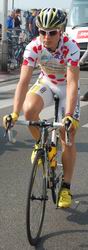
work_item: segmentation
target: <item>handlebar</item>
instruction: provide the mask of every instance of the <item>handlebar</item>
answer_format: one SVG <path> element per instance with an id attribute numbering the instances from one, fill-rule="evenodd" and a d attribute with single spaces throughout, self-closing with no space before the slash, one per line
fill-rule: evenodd
<path id="1" fill-rule="evenodd" d="M 54 122 L 49 122 L 46 120 L 41 120 L 43 121 L 39 120 L 41 121 L 19 121 L 15 124 L 21 125 L 25 126 L 23 125 L 30 127 L 28 126 L 32 126 L 36 127 L 37 126 L 41 128 L 47 128 L 60 129 L 61 127 L 65 127 L 64 126 L 63 124 L 59 122 L 56 122 L 52 121 Z M 4 136 L 8 135 L 8 138 L 9 142 L 14 143 L 16 142 L 16 138 L 14 138 L 13 133 L 12 126 L 8 126 L 8 127 L 5 132 L 5 135 Z M 72 145 L 70 141 L 70 133 L 68 129 L 66 127 L 65 130 L 65 138 L 66 144 L 70 146 Z"/>

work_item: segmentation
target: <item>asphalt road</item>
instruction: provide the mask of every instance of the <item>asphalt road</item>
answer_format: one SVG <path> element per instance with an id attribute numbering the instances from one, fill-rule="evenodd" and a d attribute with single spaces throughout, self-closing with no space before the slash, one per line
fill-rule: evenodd
<path id="1" fill-rule="evenodd" d="M 12 104 L 14 89 L 16 85 L 16 81 L 11 82 L 7 81 L 9 82 L 0 83 L 0 125 L 1 123 L 0 132 L 0 250 L 30 250 L 34 249 L 41 250 L 87 250 L 88 248 L 88 103 L 81 102 L 81 119 L 80 128 L 77 135 L 76 139 L 77 153 L 77 159 L 72 184 L 73 202 L 71 208 L 63 210 L 61 209 L 57 209 L 53 203 L 49 193 L 49 200 L 47 203 L 47 205 L 45 217 L 44 224 L 39 245 L 35 248 L 30 245 L 27 239 L 26 230 L 26 203 L 29 179 L 31 170 L 30 157 L 32 149 L 34 142 L 26 127 L 21 125 L 16 125 L 14 129 L 14 134 L 17 140 L 15 144 L 9 143 L 7 139 L 4 138 L 4 131 L 2 125 L 2 116 L 12 111 Z M 88 89 L 88 71 L 81 71 L 80 76 L 81 90 L 81 94 L 84 94 Z M 47 117 L 47 113 L 51 118 L 53 110 L 53 107 L 48 110 L 44 110 L 40 117 Z M 21 114 L 20 119 L 23 119 L 23 114 Z"/>

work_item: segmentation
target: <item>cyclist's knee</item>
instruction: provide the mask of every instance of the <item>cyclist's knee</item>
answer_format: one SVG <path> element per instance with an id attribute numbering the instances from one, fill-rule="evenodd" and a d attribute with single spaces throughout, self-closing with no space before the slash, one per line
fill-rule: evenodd
<path id="1" fill-rule="evenodd" d="M 24 102 L 23 109 L 24 115 L 26 120 L 33 120 L 37 119 L 38 115 L 39 117 L 40 109 L 39 111 L 36 107 L 36 105 L 33 105 L 35 104 L 31 102 L 27 103 L 29 102 Z"/>
<path id="2" fill-rule="evenodd" d="M 26 95 L 26 97 L 23 105 L 23 109 L 24 115 L 26 120 L 33 120 L 37 119 L 37 118 L 43 107 L 43 105 L 44 105 L 42 100 L 40 96 L 39 98 L 38 95 Z"/>
<path id="3" fill-rule="evenodd" d="M 36 116 L 36 112 L 35 108 L 32 103 L 28 103 L 24 102 L 23 109 L 24 115 L 26 120 L 34 120 L 35 114 Z"/>

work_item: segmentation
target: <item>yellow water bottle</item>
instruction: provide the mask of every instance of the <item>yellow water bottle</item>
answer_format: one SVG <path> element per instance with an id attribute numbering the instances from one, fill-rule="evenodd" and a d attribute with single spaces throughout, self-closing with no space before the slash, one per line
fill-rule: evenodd
<path id="1" fill-rule="evenodd" d="M 48 154 L 48 158 L 50 162 L 50 167 L 55 168 L 57 164 L 56 157 L 57 151 L 56 147 L 54 143 L 52 143 L 49 149 Z"/>

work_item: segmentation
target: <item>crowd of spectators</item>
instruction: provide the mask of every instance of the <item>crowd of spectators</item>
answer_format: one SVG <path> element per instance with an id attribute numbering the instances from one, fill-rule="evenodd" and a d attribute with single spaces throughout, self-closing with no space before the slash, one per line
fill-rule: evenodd
<path id="1" fill-rule="evenodd" d="M 35 9 L 30 10 L 32 11 L 23 11 L 20 9 L 15 9 L 17 10 L 12 10 L 8 12 L 8 15 L 6 19 L 5 26 L 7 35 L 8 45 L 8 59 L 11 64 L 11 68 L 12 66 L 12 64 L 17 65 L 17 62 L 16 62 L 20 56 L 19 57 L 20 53 L 22 55 L 24 51 L 25 47 L 31 40 L 37 36 L 38 36 L 38 29 L 36 25 L 36 17 L 39 12 L 39 10 Z M 0 41 L 2 38 L 2 23 L 0 26 Z"/>
<path id="2" fill-rule="evenodd" d="M 40 9 L 35 9 L 24 11 L 24 12 L 20 9 L 14 9 L 16 10 L 11 10 L 8 15 L 6 21 L 7 37 L 9 36 L 9 32 L 7 31 L 11 31 L 16 30 L 16 34 L 19 35 L 22 30 L 23 24 L 23 17 L 25 21 L 25 23 L 24 28 L 27 33 L 30 38 L 29 41 L 37 36 L 38 36 L 39 32 L 38 34 L 38 29 L 36 25 L 36 17 L 39 13 L 42 10 Z"/>
<path id="3" fill-rule="evenodd" d="M 6 22 L 6 28 L 9 29 L 18 28 L 22 28 L 20 27 L 22 22 L 21 19 L 21 10 L 19 9 L 15 9 L 17 10 L 12 10 L 7 17 Z"/>
<path id="4" fill-rule="evenodd" d="M 39 10 L 35 9 L 34 9 L 30 11 L 25 11 L 23 16 L 25 19 L 25 31 L 27 31 L 30 35 L 31 39 L 37 36 L 38 36 L 38 29 L 36 25 L 36 17 L 39 12 Z M 15 9 L 17 10 L 12 10 L 7 17 L 6 22 L 6 26 L 7 30 L 11 30 L 15 29 L 19 31 L 20 29 L 21 31 L 22 21 L 21 10 L 19 9 Z"/>

